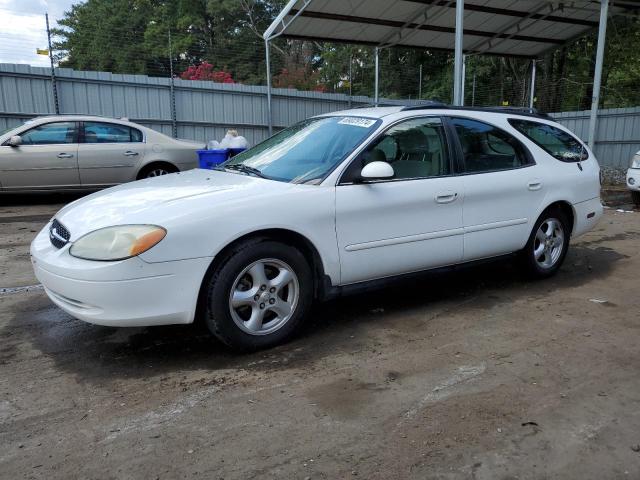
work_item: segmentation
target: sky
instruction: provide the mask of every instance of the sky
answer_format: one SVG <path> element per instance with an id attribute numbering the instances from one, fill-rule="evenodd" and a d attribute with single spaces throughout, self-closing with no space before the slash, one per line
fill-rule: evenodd
<path id="1" fill-rule="evenodd" d="M 80 3 L 80 0 L 0 0 L 0 63 L 17 63 L 38 66 L 50 66 L 48 57 L 36 54 L 36 48 L 47 49 L 46 27 L 44 14 L 48 12 L 52 29 L 56 24 L 56 19 L 61 18 L 66 10 L 70 10 L 71 4 Z"/>

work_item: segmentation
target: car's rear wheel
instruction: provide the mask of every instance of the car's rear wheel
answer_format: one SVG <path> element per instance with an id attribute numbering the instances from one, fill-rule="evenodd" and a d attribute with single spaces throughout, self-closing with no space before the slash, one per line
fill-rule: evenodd
<path id="1" fill-rule="evenodd" d="M 552 208 L 545 211 L 536 222 L 526 246 L 521 253 L 525 266 L 529 273 L 538 278 L 545 278 L 554 275 L 562 265 L 568 249 L 571 230 L 566 216 L 560 209 Z"/>
<path id="2" fill-rule="evenodd" d="M 311 269 L 303 255 L 296 249 L 278 242 L 266 240 L 246 242 L 236 247 L 207 280 L 205 320 L 210 331 L 226 345 L 239 350 L 253 350 L 275 346 L 291 337 L 302 321 L 312 302 L 313 284 Z"/>
<path id="3" fill-rule="evenodd" d="M 151 178 L 177 172 L 178 170 L 175 166 L 168 164 L 162 163 L 157 164 L 152 164 L 147 166 L 141 170 L 138 176 L 138 179 L 142 179 Z"/>
<path id="4" fill-rule="evenodd" d="M 636 191 L 631 191 L 632 200 L 635 205 L 640 207 L 640 192 Z"/>

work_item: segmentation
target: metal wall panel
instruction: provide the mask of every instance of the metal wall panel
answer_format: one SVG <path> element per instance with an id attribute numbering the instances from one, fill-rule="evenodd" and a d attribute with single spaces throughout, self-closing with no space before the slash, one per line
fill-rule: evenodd
<path id="1" fill-rule="evenodd" d="M 57 68 L 60 113 L 90 114 L 111 117 L 125 117 L 168 135 L 172 133 L 170 79 L 133 75 L 78 71 Z M 201 141 L 222 138 L 228 128 L 235 128 L 253 145 L 268 137 L 266 87 L 235 84 L 217 84 L 210 82 L 175 79 L 177 132 L 179 137 Z M 0 131 L 18 125 L 29 118 L 54 112 L 49 69 L 24 65 L 0 64 Z M 626 168 L 632 155 L 640 149 L 640 107 L 631 108 L 600 110 L 599 115 L 595 152 L 602 165 L 621 168 Z M 283 89 L 273 89 L 273 124 L 277 130 L 314 115 L 372 103 L 372 99 L 365 97 L 350 97 L 340 94 L 329 94 Z M 585 140 L 588 132 L 589 111 L 553 113 L 555 118 Z M 395 103 L 412 103 L 416 102 L 391 100 Z"/>

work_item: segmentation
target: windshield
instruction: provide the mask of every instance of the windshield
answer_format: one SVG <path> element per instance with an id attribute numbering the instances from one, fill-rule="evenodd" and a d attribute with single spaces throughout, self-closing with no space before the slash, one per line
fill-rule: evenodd
<path id="1" fill-rule="evenodd" d="M 373 132 L 379 121 L 370 118 L 337 116 L 309 119 L 284 130 L 252 148 L 237 155 L 221 165 L 221 168 L 230 169 L 248 174 L 252 173 L 262 177 L 285 182 L 298 183 L 318 183 L 366 138 Z"/>
<path id="2" fill-rule="evenodd" d="M 0 131 L 0 136 L 1 136 L 11 131 L 20 127 L 28 124 L 33 122 L 33 120 L 27 120 L 22 123 L 21 124 L 12 126 Z"/>

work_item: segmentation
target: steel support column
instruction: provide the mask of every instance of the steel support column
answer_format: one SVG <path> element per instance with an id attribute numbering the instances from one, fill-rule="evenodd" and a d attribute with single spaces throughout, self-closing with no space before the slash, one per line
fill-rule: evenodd
<path id="1" fill-rule="evenodd" d="M 456 5 L 455 41 L 454 81 L 454 87 L 453 104 L 460 107 L 463 103 L 462 94 L 463 70 L 463 60 L 462 56 L 463 46 L 463 40 L 464 0 L 457 0 Z"/>
<path id="2" fill-rule="evenodd" d="M 600 16 L 599 23 L 598 39 L 596 55 L 596 59 L 591 108 L 588 135 L 588 144 L 590 149 L 593 150 L 595 146 L 595 141 L 597 118 L 597 113 L 599 105 L 599 101 L 601 82 L 602 71 L 604 56 L 604 51 L 606 36 L 606 32 L 608 13 L 608 0 L 601 0 Z"/>
<path id="3" fill-rule="evenodd" d="M 379 49 L 377 46 L 375 49 L 375 81 L 374 102 L 375 106 L 378 106 L 379 100 Z"/>
<path id="4" fill-rule="evenodd" d="M 532 68 L 530 86 L 530 97 L 529 106 L 530 108 L 534 108 L 535 93 L 536 75 L 536 59 L 532 60 Z"/>
<path id="5" fill-rule="evenodd" d="M 463 55 L 462 68 L 461 94 L 460 105 L 464 107 L 465 91 L 466 68 L 466 55 Z"/>
<path id="6" fill-rule="evenodd" d="M 271 80 L 270 57 L 270 49 L 269 40 L 265 40 L 266 67 L 267 94 L 267 117 L 268 130 L 269 136 L 273 135 L 272 103 Z"/>

